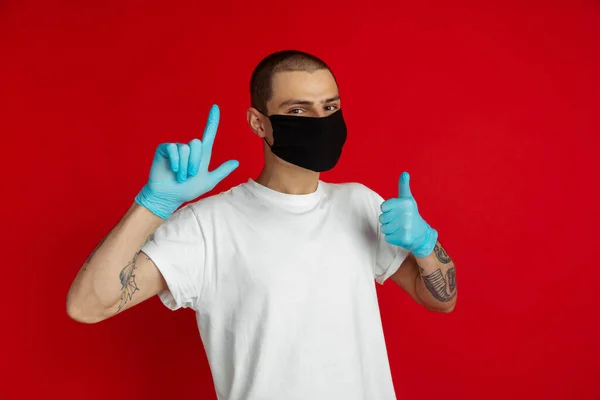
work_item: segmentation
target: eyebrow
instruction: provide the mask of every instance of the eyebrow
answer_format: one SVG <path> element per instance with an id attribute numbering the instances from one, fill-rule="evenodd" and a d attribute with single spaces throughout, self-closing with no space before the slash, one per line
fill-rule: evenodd
<path id="1" fill-rule="evenodd" d="M 296 99 L 289 99 L 284 101 L 278 106 L 281 107 L 295 105 L 306 105 L 310 106 L 314 105 L 314 102 L 306 100 Z M 320 103 L 325 104 L 340 100 L 340 96 L 339 95 L 326 99 Z"/>

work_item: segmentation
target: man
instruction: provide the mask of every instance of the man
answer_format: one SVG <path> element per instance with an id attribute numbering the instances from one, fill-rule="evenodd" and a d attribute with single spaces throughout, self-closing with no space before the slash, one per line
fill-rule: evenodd
<path id="1" fill-rule="evenodd" d="M 147 182 L 124 217 L 90 255 L 74 281 L 67 298 L 67 311 L 73 319 L 87 323 L 102 321 L 157 294 L 169 309 L 194 308 L 219 399 L 338 400 L 395 398 L 378 307 L 375 284 L 390 278 L 419 303 L 434 311 L 450 312 L 457 297 L 454 264 L 437 240 L 437 233 L 421 218 L 405 172 L 400 178 L 398 197 L 386 201 L 365 186 L 356 183 L 330 184 L 319 181 L 319 173 L 335 167 L 347 136 L 337 84 L 328 66 L 316 57 L 297 51 L 283 51 L 268 56 L 256 68 L 251 79 L 251 107 L 247 112 L 249 127 L 265 143 L 265 165 L 259 177 L 219 194 L 190 204 L 175 212 L 181 204 L 207 193 L 238 166 L 238 161 L 230 160 L 211 172 L 208 167 L 219 118 L 219 108 L 212 106 L 202 140 L 195 139 L 188 144 L 161 144 L 157 149 Z"/>

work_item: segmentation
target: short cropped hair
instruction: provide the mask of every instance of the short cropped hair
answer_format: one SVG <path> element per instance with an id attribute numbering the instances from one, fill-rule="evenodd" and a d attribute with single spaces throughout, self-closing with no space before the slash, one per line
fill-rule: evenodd
<path id="1" fill-rule="evenodd" d="M 251 105 L 263 113 L 267 113 L 266 104 L 273 96 L 272 83 L 274 74 L 278 72 L 297 71 L 302 71 L 311 72 L 324 69 L 331 71 L 328 65 L 323 61 L 317 57 L 301 51 L 293 50 L 285 50 L 270 54 L 259 63 L 252 74 L 250 83 Z"/>

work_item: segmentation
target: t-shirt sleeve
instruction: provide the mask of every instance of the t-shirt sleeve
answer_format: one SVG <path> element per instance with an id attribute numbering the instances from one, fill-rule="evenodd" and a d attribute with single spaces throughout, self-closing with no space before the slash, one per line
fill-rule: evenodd
<path id="1" fill-rule="evenodd" d="M 203 283 L 205 251 L 204 241 L 198 219 L 189 205 L 180 209 L 161 225 L 142 248 L 143 252 L 152 260 L 163 276 L 169 289 L 158 294 L 165 306 L 173 310 L 181 308 L 188 308 L 197 309 L 202 292 Z"/>
<path id="2" fill-rule="evenodd" d="M 377 237 L 376 244 L 375 254 L 374 273 L 375 279 L 378 283 L 383 284 L 385 280 L 395 273 L 399 268 L 402 263 L 411 252 L 401 247 L 390 244 L 385 240 L 385 236 L 381 231 L 381 225 L 379 221 L 379 216 L 381 213 L 380 205 L 385 201 L 381 196 L 369 189 L 370 200 L 373 222 L 376 226 Z"/>

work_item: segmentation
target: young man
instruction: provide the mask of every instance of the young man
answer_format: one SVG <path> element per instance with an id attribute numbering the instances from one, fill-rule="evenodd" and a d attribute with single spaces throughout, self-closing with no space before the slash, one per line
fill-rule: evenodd
<path id="1" fill-rule="evenodd" d="M 360 183 L 330 184 L 319 181 L 319 172 L 335 167 L 347 136 L 337 84 L 328 66 L 316 57 L 297 51 L 283 51 L 268 56 L 256 67 L 251 80 L 251 107 L 247 112 L 248 125 L 265 143 L 265 166 L 258 178 L 176 210 L 182 204 L 208 192 L 238 166 L 238 161 L 228 161 L 210 173 L 208 168 L 220 114 L 216 105 L 211 109 L 202 141 L 195 139 L 187 145 L 170 143 L 158 146 L 148 180 L 128 212 L 87 259 L 68 293 L 67 310 L 72 319 L 87 323 L 99 322 L 158 294 L 166 306 L 174 310 L 183 307 L 194 308 L 219 399 L 240 400 L 395 399 L 378 306 L 375 281 L 382 283 L 389 277 L 419 303 L 434 311 L 451 312 L 457 299 L 454 264 L 437 240 L 437 232 L 422 219 L 409 187 L 408 173 L 401 174 L 398 197 L 386 201 Z"/>

